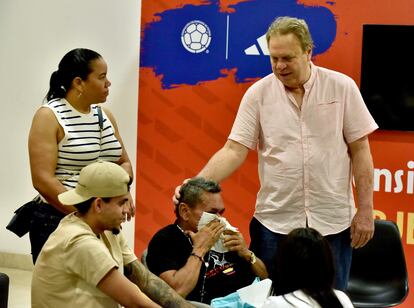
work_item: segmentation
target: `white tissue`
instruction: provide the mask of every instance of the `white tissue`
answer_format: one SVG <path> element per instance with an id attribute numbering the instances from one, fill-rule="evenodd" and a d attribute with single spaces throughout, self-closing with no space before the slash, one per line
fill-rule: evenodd
<path id="1" fill-rule="evenodd" d="M 255 283 L 237 290 L 237 294 L 238 293 L 242 301 L 254 307 L 262 307 L 264 303 L 269 295 L 272 284 L 271 280 L 268 278 Z"/>
<path id="2" fill-rule="evenodd" d="M 238 229 L 230 224 L 227 220 L 226 218 L 219 216 L 218 215 L 205 212 L 203 212 L 198 224 L 198 230 L 199 230 L 206 225 L 211 221 L 215 219 L 219 220 L 221 223 L 225 225 L 225 230 L 230 230 L 234 232 L 238 232 Z M 228 251 L 223 242 L 225 234 L 221 234 L 221 235 L 214 245 L 212 246 L 211 250 L 221 253 L 224 253 Z"/>

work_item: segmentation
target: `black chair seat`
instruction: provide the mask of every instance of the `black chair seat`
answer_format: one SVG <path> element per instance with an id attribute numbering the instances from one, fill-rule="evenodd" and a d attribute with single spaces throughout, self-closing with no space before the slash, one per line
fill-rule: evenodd
<path id="1" fill-rule="evenodd" d="M 353 289 L 352 294 L 348 291 L 352 301 L 355 307 L 369 307 L 373 308 L 386 307 L 391 307 L 396 305 L 401 302 L 406 296 L 406 292 L 398 285 L 388 285 L 384 287 L 384 285 L 377 285 L 365 286 L 361 287 L 366 283 L 358 283 L 358 282 L 348 287 L 348 290 Z"/>

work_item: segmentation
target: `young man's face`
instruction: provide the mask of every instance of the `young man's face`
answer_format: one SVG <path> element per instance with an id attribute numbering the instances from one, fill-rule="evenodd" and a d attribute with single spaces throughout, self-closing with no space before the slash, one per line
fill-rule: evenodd
<path id="1" fill-rule="evenodd" d="M 190 217 L 188 222 L 190 227 L 191 231 L 197 232 L 198 223 L 204 211 L 213 214 L 222 215 L 225 210 L 224 204 L 220 193 L 214 193 L 204 192 L 202 195 L 201 202 L 197 204 L 197 205 L 190 209 Z"/>
<path id="2" fill-rule="evenodd" d="M 102 222 L 106 230 L 112 230 L 114 234 L 119 233 L 121 225 L 126 219 L 126 215 L 129 210 L 128 205 L 128 195 L 123 196 L 113 197 L 107 202 L 103 201 L 102 209 L 103 207 L 101 219 L 102 217 Z"/>

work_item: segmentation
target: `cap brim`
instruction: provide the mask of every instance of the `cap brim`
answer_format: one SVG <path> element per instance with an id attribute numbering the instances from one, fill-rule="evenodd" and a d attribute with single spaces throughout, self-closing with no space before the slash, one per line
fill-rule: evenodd
<path id="1" fill-rule="evenodd" d="M 64 205 L 73 205 L 81 203 L 91 198 L 90 196 L 85 196 L 81 195 L 76 192 L 76 189 L 73 189 L 62 193 L 58 195 L 58 200 Z"/>

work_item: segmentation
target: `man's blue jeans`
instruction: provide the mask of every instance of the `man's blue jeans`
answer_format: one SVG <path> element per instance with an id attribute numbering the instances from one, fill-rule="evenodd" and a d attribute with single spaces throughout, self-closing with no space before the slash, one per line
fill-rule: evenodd
<path id="1" fill-rule="evenodd" d="M 251 241 L 250 248 L 265 264 L 268 270 L 269 274 L 274 272 L 274 266 L 276 253 L 279 242 L 286 237 L 286 235 L 272 232 L 262 225 L 254 216 L 250 223 L 250 235 Z M 337 234 L 329 235 L 325 237 L 329 242 L 331 246 L 334 258 L 336 275 L 335 277 L 334 288 L 340 290 L 345 290 L 347 286 L 352 258 L 352 252 L 350 236 L 350 230 L 349 228 Z"/>

